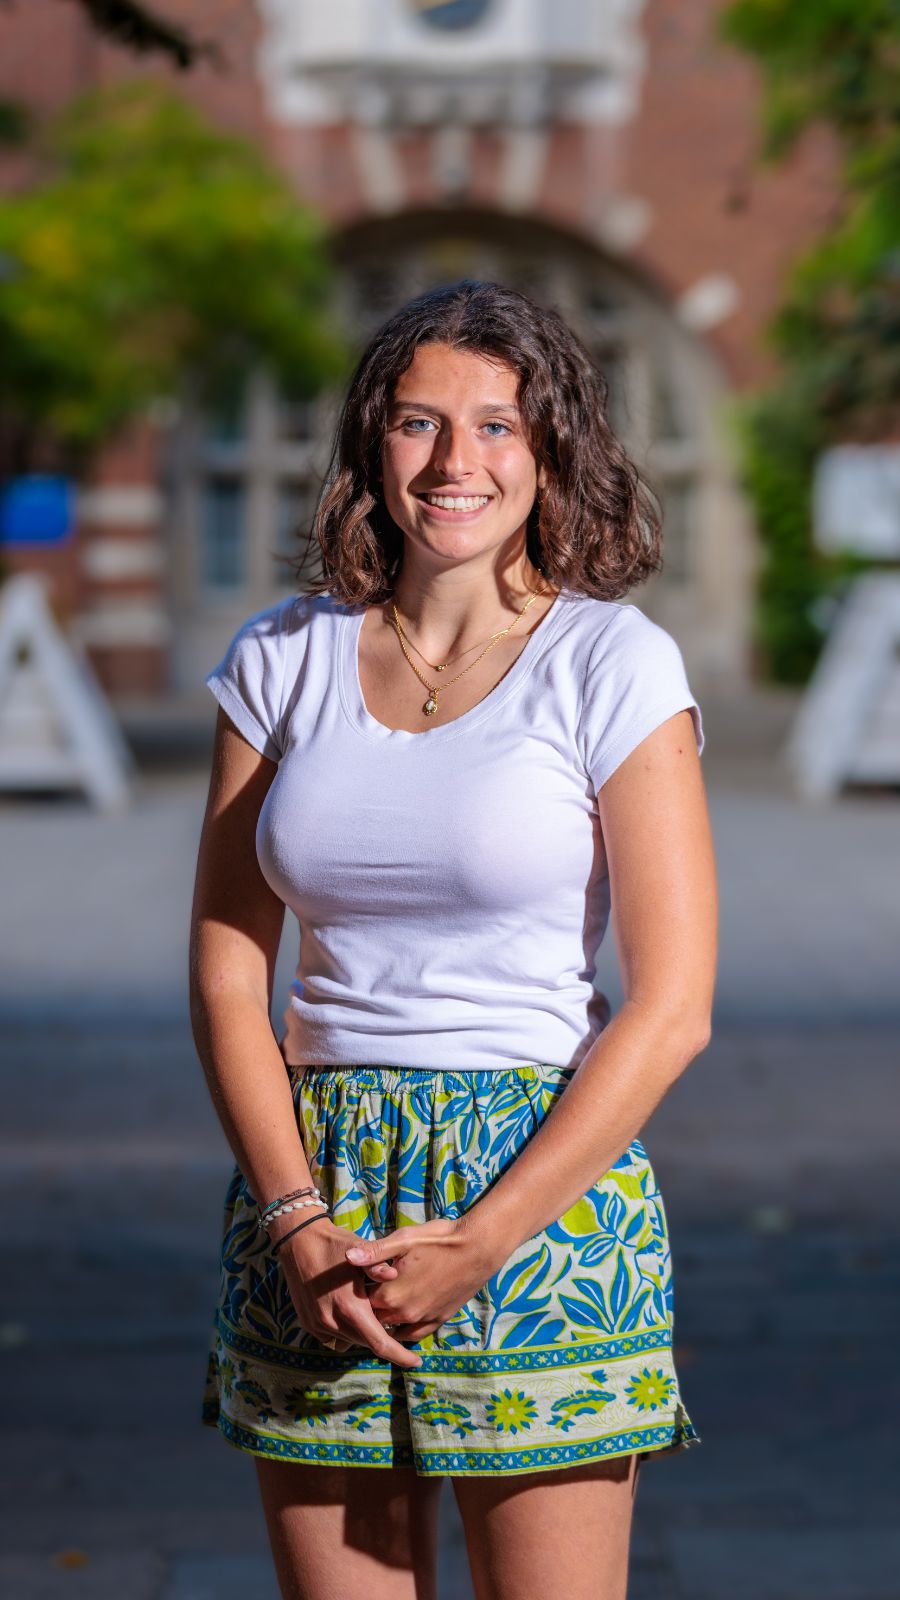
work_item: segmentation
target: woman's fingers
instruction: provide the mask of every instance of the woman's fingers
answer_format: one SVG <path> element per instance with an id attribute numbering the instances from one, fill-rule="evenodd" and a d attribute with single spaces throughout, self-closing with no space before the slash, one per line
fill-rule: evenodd
<path id="1" fill-rule="evenodd" d="M 421 1366 L 421 1357 L 410 1351 L 401 1343 L 394 1330 L 387 1330 L 368 1305 L 368 1318 L 362 1313 L 363 1320 L 360 1327 L 361 1339 L 370 1346 L 374 1353 L 389 1361 L 408 1368 Z"/>
<path id="2" fill-rule="evenodd" d="M 365 1240 L 356 1239 L 346 1250 L 346 1257 L 355 1265 L 369 1265 L 376 1262 L 383 1262 L 404 1255 L 416 1245 L 445 1243 L 458 1226 L 455 1219 L 432 1219 L 422 1224 L 409 1224 L 394 1230 L 379 1239 Z"/>
<path id="3" fill-rule="evenodd" d="M 398 1276 L 398 1268 L 388 1262 L 376 1262 L 371 1264 L 367 1264 L 360 1269 L 366 1272 L 368 1277 L 376 1282 L 389 1281 Z"/>
<path id="4" fill-rule="evenodd" d="M 396 1244 L 391 1243 L 395 1235 L 388 1235 L 383 1239 L 362 1243 L 348 1247 L 345 1253 L 347 1258 L 352 1264 L 368 1266 L 375 1263 L 383 1263 L 388 1261 L 390 1257 L 402 1253 Z"/>
<path id="5" fill-rule="evenodd" d="M 442 1325 L 438 1322 L 433 1322 L 418 1324 L 397 1324 L 393 1326 L 392 1331 L 395 1337 L 405 1343 L 416 1343 L 435 1331 Z"/>
<path id="6" fill-rule="evenodd" d="M 353 1286 L 353 1299 L 348 1303 L 344 1300 L 336 1301 L 333 1311 L 334 1319 L 344 1325 L 344 1337 L 349 1337 L 351 1343 L 368 1347 L 383 1359 L 408 1367 L 420 1366 L 420 1358 L 412 1356 L 398 1340 L 393 1328 L 387 1329 L 377 1316 L 369 1298 L 369 1290 L 376 1291 L 378 1284 L 366 1284 L 362 1278 L 355 1275 Z M 384 1311 L 383 1315 L 390 1321 L 390 1312 Z"/>
<path id="7" fill-rule="evenodd" d="M 390 1258 L 404 1254 L 409 1245 L 406 1240 L 400 1247 L 396 1242 L 400 1230 L 381 1239 L 371 1240 L 362 1240 L 357 1235 L 345 1250 L 345 1255 L 350 1264 L 368 1269 L 391 1267 Z"/>

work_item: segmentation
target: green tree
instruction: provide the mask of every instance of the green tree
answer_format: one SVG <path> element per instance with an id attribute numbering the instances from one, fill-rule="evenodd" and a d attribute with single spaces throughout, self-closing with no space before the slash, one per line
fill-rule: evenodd
<path id="1" fill-rule="evenodd" d="M 253 147 L 223 133 L 181 98 L 157 83 L 137 79 L 81 97 L 38 136 L 42 176 L 29 190 L 0 198 L 0 414 L 8 464 L 22 471 L 50 436 L 71 466 L 155 398 L 189 390 L 210 405 L 232 397 L 254 365 L 265 365 L 289 392 L 306 397 L 345 373 L 350 354 L 330 312 L 332 271 L 323 221 L 304 206 Z"/>
<path id="2" fill-rule="evenodd" d="M 778 381 L 736 408 L 736 423 L 764 550 L 756 619 L 757 638 L 773 678 L 787 682 L 805 682 L 822 645 L 822 600 L 834 596 L 867 561 L 856 554 L 828 557 L 814 549 L 811 536 L 811 487 L 816 458 L 831 442 L 873 440 L 897 434 L 900 420 L 900 11 L 897 0 L 825 0 L 810 6 L 787 0 L 735 0 L 717 19 L 722 38 L 752 54 L 761 69 L 763 86 L 761 159 L 765 163 L 781 162 L 810 124 L 829 125 L 840 143 L 844 198 L 840 214 L 821 239 L 794 264 L 767 335 L 780 364 Z"/>

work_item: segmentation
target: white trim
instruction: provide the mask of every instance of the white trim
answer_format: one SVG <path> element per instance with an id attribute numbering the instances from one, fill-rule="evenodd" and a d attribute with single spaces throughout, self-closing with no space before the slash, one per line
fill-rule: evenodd
<path id="1" fill-rule="evenodd" d="M 111 485 L 80 490 L 77 495 L 77 522 L 98 526 L 146 527 L 156 525 L 161 519 L 163 512 L 163 497 L 158 489 L 150 485 Z"/>
<path id="2" fill-rule="evenodd" d="M 681 294 L 675 305 L 675 312 L 684 327 L 693 332 L 704 332 L 715 327 L 735 312 L 742 299 L 741 291 L 736 281 L 729 273 L 707 273 Z"/>
<path id="3" fill-rule="evenodd" d="M 471 129 L 459 124 L 445 124 L 437 127 L 432 138 L 430 152 L 432 180 L 437 191 L 445 196 L 454 196 L 467 189 L 471 180 L 473 135 Z"/>
<path id="4" fill-rule="evenodd" d="M 105 604 L 101 603 L 91 610 L 78 615 L 71 623 L 70 632 L 85 645 L 107 648 L 134 648 L 169 644 L 173 634 L 173 623 L 160 606 L 151 601 L 137 600 L 121 600 Z"/>
<path id="5" fill-rule="evenodd" d="M 546 166 L 548 144 L 547 131 L 541 128 L 520 128 L 508 132 L 503 142 L 501 163 L 497 187 L 497 199 L 500 206 L 509 211 L 528 210 L 534 206 Z"/>
<path id="6" fill-rule="evenodd" d="M 82 573 L 87 577 L 100 582 L 127 579 L 162 576 L 164 568 L 163 553 L 160 545 L 144 540 L 118 539 L 105 537 L 84 542 L 79 553 Z"/>
<path id="7" fill-rule="evenodd" d="M 318 127 L 377 120 L 388 126 L 418 125 L 423 118 L 503 125 L 520 121 L 525 100 L 528 120 L 579 122 L 594 126 L 620 124 L 638 113 L 648 50 L 640 29 L 646 0 L 556 0 L 493 0 L 481 21 L 469 28 L 442 32 L 426 26 L 407 0 L 345 0 L 326 6 L 319 0 L 257 0 L 261 24 L 256 66 L 268 112 L 275 123 Z"/>
<path id="8" fill-rule="evenodd" d="M 367 206 L 377 213 L 392 212 L 401 209 L 406 199 L 406 188 L 403 172 L 395 150 L 392 137 L 375 128 L 356 125 L 353 129 L 357 171 Z"/>
<path id="9" fill-rule="evenodd" d="M 621 195 L 602 202 L 602 207 L 595 228 L 596 236 L 605 248 L 615 254 L 626 254 L 639 245 L 651 228 L 654 218 L 653 209 L 647 200 L 635 195 L 629 196 Z"/>

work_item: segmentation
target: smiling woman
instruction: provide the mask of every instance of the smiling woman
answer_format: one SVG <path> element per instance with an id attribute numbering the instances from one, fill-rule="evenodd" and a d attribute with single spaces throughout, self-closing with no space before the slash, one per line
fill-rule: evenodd
<path id="1" fill-rule="evenodd" d="M 420 297 L 387 322 L 369 344 L 351 378 L 336 428 L 333 450 L 305 552 L 296 564 L 298 578 L 310 571 L 313 544 L 322 560 L 323 578 L 304 584 L 308 593 L 333 592 L 349 603 L 379 604 L 395 595 L 413 500 L 431 493 L 502 493 L 503 485 L 491 481 L 491 463 L 509 462 L 515 475 L 506 477 L 521 514 L 524 556 L 530 570 L 598 599 L 617 600 L 662 567 L 660 506 L 607 421 L 608 381 L 557 312 L 503 287 L 464 282 Z M 478 444 L 480 478 L 469 450 Z M 512 515 L 503 521 L 511 534 Z"/>
<path id="2" fill-rule="evenodd" d="M 507 534 L 524 524 L 545 475 L 536 473 L 534 457 L 526 439 L 516 401 L 517 375 L 476 353 L 437 343 L 418 348 L 408 369 L 398 379 L 390 406 L 383 456 L 383 489 L 386 507 L 393 518 L 412 537 L 431 522 L 480 526 L 496 518 Z M 442 404 L 415 396 L 441 393 Z"/>
<path id="3" fill-rule="evenodd" d="M 512 1600 L 559 1584 L 571 1600 L 625 1596 L 632 1503 L 640 1463 L 698 1442 L 675 1369 L 673 1293 L 667 1215 L 640 1128 L 708 1037 L 715 964 L 715 869 L 700 768 L 703 726 L 676 641 L 621 596 L 661 561 L 653 504 L 604 418 L 605 384 L 559 316 L 501 285 L 465 281 L 409 302 L 375 335 L 350 384 L 315 525 L 326 574 L 321 584 L 248 618 L 207 680 L 221 707 L 192 921 L 192 1012 L 198 1049 L 236 1161 L 227 1196 L 204 1419 L 254 1456 L 284 1595 L 434 1595 L 439 1483 L 449 1476 L 463 1517 L 476 1592 Z M 300 924 L 299 957 L 279 1043 L 269 1024 L 272 976 L 286 906 Z M 613 902 L 627 1000 L 616 1016 L 593 981 Z"/>

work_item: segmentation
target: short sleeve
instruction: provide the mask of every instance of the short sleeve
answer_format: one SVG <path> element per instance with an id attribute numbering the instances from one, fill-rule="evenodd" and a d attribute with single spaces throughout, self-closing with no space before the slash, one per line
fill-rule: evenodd
<path id="1" fill-rule="evenodd" d="M 220 661 L 205 678 L 205 683 L 238 729 L 255 749 L 276 763 L 283 753 L 281 720 L 285 671 L 285 632 L 293 600 L 264 609 L 248 618 L 233 637 Z"/>
<path id="2" fill-rule="evenodd" d="M 677 711 L 690 709 L 698 754 L 703 752 L 705 741 L 700 708 L 691 691 L 680 648 L 672 636 L 633 605 L 622 604 L 599 636 L 590 654 L 585 679 L 581 720 L 582 754 L 596 792 L 640 742 Z"/>

